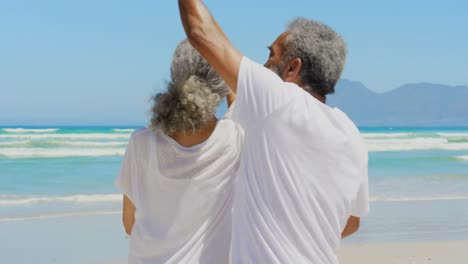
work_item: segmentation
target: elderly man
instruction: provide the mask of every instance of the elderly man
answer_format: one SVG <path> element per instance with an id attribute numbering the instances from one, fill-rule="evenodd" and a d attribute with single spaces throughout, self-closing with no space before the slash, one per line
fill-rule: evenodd
<path id="1" fill-rule="evenodd" d="M 292 22 L 284 33 L 279 36 L 270 47 L 271 54 L 264 67 L 243 56 L 230 42 L 203 3 L 199 0 L 179 0 L 180 12 L 184 28 L 190 42 L 207 60 L 228 84 L 237 96 L 232 118 L 245 129 L 245 140 L 241 160 L 241 165 L 234 204 L 232 257 L 234 263 L 252 264 L 289 263 L 338 263 L 336 252 L 339 247 L 341 239 L 353 233 L 358 229 L 360 218 L 368 213 L 367 152 L 358 130 L 351 120 L 340 110 L 326 105 L 326 95 L 332 93 L 344 66 L 346 54 L 346 46 L 342 38 L 329 27 L 320 23 L 304 19 L 298 19 Z"/>

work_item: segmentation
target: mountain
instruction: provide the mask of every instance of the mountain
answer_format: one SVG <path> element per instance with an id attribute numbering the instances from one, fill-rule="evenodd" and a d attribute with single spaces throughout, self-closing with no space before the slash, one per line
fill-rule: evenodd
<path id="1" fill-rule="evenodd" d="M 383 93 L 376 93 L 368 89 L 361 83 L 348 80 L 341 80 L 337 85 L 335 93 L 327 97 L 327 103 L 331 106 L 336 106 L 345 112 L 358 126 L 464 126 L 468 125 L 468 86 L 451 86 L 427 83 L 406 84 L 396 89 Z"/>

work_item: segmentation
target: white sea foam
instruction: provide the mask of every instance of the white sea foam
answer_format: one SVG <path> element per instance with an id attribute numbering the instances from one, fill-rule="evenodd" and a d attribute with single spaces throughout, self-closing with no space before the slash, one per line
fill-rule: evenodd
<path id="1" fill-rule="evenodd" d="M 79 139 L 91 139 L 96 140 L 103 139 L 101 140 L 124 139 L 129 139 L 131 134 L 126 134 L 120 133 L 122 134 L 99 133 L 84 133 L 82 134 L 74 133 L 72 134 L 0 134 L 0 138 L 9 139 L 29 139 L 33 140 L 50 139 L 68 139 L 72 140 Z"/>
<path id="2" fill-rule="evenodd" d="M 362 132 L 361 134 L 363 138 L 394 138 L 415 137 L 428 137 L 428 135 L 430 135 L 442 137 L 468 137 L 468 133 L 464 132 L 439 132 L 423 131 L 421 132 L 402 132 L 380 133 L 370 133 Z"/>
<path id="3" fill-rule="evenodd" d="M 367 138 L 376 138 L 374 139 L 383 138 L 403 138 L 408 137 L 414 135 L 414 133 L 361 133 L 362 137 L 366 139 Z"/>
<path id="4" fill-rule="evenodd" d="M 443 132 L 445 133 L 436 133 L 439 135 L 443 137 L 455 137 L 468 138 L 468 133 L 449 133 Z"/>
<path id="5" fill-rule="evenodd" d="M 86 211 L 78 212 L 64 213 L 50 214 L 36 215 L 17 217 L 10 217 L 0 218 L 0 222 L 7 222 L 22 221 L 40 219 L 60 218 L 67 217 L 81 216 L 102 215 L 110 215 L 119 214 L 122 212 L 119 210 L 113 210 L 111 211 Z"/>
<path id="6" fill-rule="evenodd" d="M 463 155 L 465 156 L 457 156 L 456 158 L 461 160 L 465 160 L 468 161 L 468 155 Z"/>
<path id="7" fill-rule="evenodd" d="M 16 128 L 4 128 L 3 131 L 10 133 L 51 133 L 56 132 L 60 129 L 56 128 L 38 129 L 34 129 Z"/>
<path id="8" fill-rule="evenodd" d="M 121 156 L 125 153 L 125 148 L 0 148 L 0 156 L 3 156 L 7 158 L 49 158 L 72 157 L 88 157 L 111 156 Z"/>
<path id="9" fill-rule="evenodd" d="M 371 197 L 369 200 L 372 202 L 389 202 L 408 201 L 429 201 L 450 200 L 468 200 L 468 196 L 464 196 L 460 195 L 458 196 L 445 196 L 425 197 Z"/>
<path id="10" fill-rule="evenodd" d="M 131 133 L 135 131 L 135 129 L 113 129 L 114 132 L 125 133 Z"/>
<path id="11" fill-rule="evenodd" d="M 63 146 L 84 147 L 124 147 L 127 145 L 127 141 L 113 141 L 107 142 L 85 141 L 81 141 L 57 140 L 47 141 L 40 140 L 36 141 L 32 140 L 22 140 L 20 141 L 14 141 L 0 142 L 0 147 L 15 147 L 13 146 L 19 147 L 27 145 L 30 147 L 34 147 L 35 144 L 49 144 L 53 147 Z"/>
<path id="12" fill-rule="evenodd" d="M 399 151 L 422 150 L 468 150 L 468 142 L 453 142 L 449 143 L 448 139 L 442 138 L 402 138 L 400 139 L 364 139 L 364 141 L 367 145 L 369 151 L 373 152 L 386 151 Z"/>
<path id="13" fill-rule="evenodd" d="M 36 197 L 20 196 L 6 196 L 0 197 L 0 206 L 21 206 L 38 204 L 53 203 L 68 203 L 79 204 L 106 203 L 110 203 L 121 202 L 122 198 L 122 194 L 93 194 L 89 195 L 81 194 L 83 195 L 59 196 L 40 196 Z"/>
<path id="14" fill-rule="evenodd" d="M 20 197 L 21 196 L 10 194 L 0 194 L 0 199 L 11 199 Z"/>
<path id="15" fill-rule="evenodd" d="M 64 146 L 68 146 L 85 147 L 115 147 L 119 146 L 124 147 L 127 145 L 127 142 L 99 142 L 81 141 L 51 141 L 46 143 Z"/>
<path id="16" fill-rule="evenodd" d="M 0 142 L 0 146 L 6 147 L 11 146 L 15 146 L 27 144 L 31 142 L 32 141 L 27 140 L 24 140 L 20 141 L 14 141 L 4 142 Z"/>

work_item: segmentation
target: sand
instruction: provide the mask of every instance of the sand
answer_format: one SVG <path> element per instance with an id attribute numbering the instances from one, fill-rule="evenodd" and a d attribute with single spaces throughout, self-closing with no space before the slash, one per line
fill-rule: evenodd
<path id="1" fill-rule="evenodd" d="M 468 241 L 443 241 L 439 242 L 429 242 L 407 243 L 356 245 L 348 245 L 343 247 L 340 252 L 340 264 L 468 264 Z M 103 264 L 126 264 L 126 261 L 118 261 L 116 262 L 109 262 Z"/>
<path id="2" fill-rule="evenodd" d="M 343 247 L 340 252 L 340 263 L 343 264 L 468 264 L 468 241 L 444 241 L 440 242 L 429 242 L 407 243 L 383 244 L 353 245 L 348 245 Z"/>
<path id="3" fill-rule="evenodd" d="M 0 263 L 56 263 L 79 264 L 87 263 L 108 264 L 122 264 L 126 263 L 128 244 L 128 239 L 125 237 L 120 214 L 105 214 L 101 215 L 87 215 L 4 222 L 0 223 L 0 233 L 4 238 L 0 244 L 2 250 L 0 256 Z M 462 240 L 454 240 L 448 239 L 431 242 L 413 242 L 383 243 L 370 240 L 372 232 L 366 232 L 365 227 L 361 232 L 361 239 L 346 240 L 340 252 L 340 264 L 468 264 L 468 244 L 467 227 L 462 228 L 462 224 L 467 222 L 462 218 L 459 230 L 449 226 L 439 232 L 451 233 L 456 232 Z M 412 233 L 411 239 L 418 238 L 422 241 L 430 241 L 427 236 L 422 236 L 430 229 L 426 227 L 425 232 Z M 393 225 L 397 226 L 393 230 L 404 230 L 409 231 L 394 223 L 390 223 L 382 228 L 390 230 Z M 364 241 L 366 238 L 370 243 L 357 243 L 354 241 Z M 438 233 L 435 228 L 432 233 Z M 355 234 L 357 239 L 360 234 Z M 375 227 L 370 229 L 375 231 Z M 446 237 L 455 237 L 452 235 Z"/>

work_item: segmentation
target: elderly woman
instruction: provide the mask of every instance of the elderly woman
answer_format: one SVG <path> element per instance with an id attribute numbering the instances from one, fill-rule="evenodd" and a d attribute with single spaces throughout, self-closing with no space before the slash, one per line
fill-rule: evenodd
<path id="1" fill-rule="evenodd" d="M 124 193 L 123 210 L 123 220 L 126 231 L 130 236 L 129 263 L 228 263 L 231 239 L 231 211 L 233 195 L 233 184 L 238 166 L 242 135 L 239 126 L 229 119 L 216 119 L 215 112 L 220 100 L 231 91 L 206 61 L 187 41 L 183 41 L 176 49 L 171 68 L 171 79 L 166 92 L 155 96 L 150 127 L 135 132 L 130 139 L 122 164 L 121 172 L 116 182 L 117 188 Z"/>

